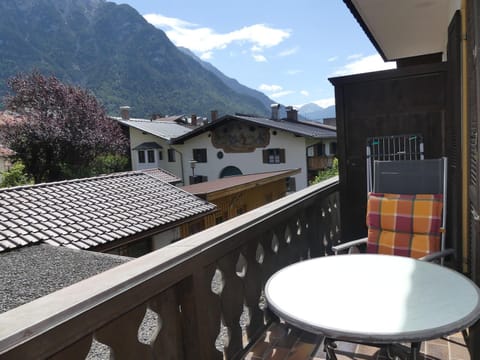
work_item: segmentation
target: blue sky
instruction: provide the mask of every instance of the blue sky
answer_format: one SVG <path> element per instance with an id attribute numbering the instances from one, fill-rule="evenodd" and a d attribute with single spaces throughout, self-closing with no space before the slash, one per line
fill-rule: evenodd
<path id="1" fill-rule="evenodd" d="M 378 70 L 394 67 L 392 63 L 384 63 L 342 0 L 299 0 L 295 1 L 247 0 L 238 1 L 212 0 L 176 0 L 170 1 L 148 0 L 124 0 L 115 2 L 129 4 L 154 25 L 163 30 L 175 45 L 186 47 L 230 77 L 234 78 L 244 85 L 261 91 L 278 103 L 297 106 L 312 102 L 324 107 L 334 104 L 334 90 L 327 78 L 331 77 Z"/>

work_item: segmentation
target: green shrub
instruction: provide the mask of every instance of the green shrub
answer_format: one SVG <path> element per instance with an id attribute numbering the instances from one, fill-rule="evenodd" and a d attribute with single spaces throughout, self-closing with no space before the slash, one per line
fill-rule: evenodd
<path id="1" fill-rule="evenodd" d="M 1 178 L 0 187 L 10 187 L 31 184 L 33 184 L 33 179 L 26 173 L 24 164 L 20 161 L 16 161 L 9 170 L 1 174 Z"/>
<path id="2" fill-rule="evenodd" d="M 338 159 L 334 157 L 333 161 L 332 166 L 328 168 L 319 171 L 317 176 L 310 182 L 310 185 L 316 184 L 322 181 L 332 177 L 338 175 Z"/>

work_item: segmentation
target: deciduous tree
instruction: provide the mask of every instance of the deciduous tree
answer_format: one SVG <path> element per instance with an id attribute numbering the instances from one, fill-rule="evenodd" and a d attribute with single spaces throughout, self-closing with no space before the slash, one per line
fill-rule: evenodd
<path id="1" fill-rule="evenodd" d="M 20 74 L 9 79 L 7 83 L 12 92 L 4 98 L 4 103 L 7 109 L 20 115 L 8 118 L 0 124 L 0 136 L 4 143 L 17 153 L 25 166 L 26 171 L 34 177 L 36 183 L 91 175 L 91 165 L 96 159 L 110 155 L 125 155 L 127 147 L 127 141 L 118 123 L 107 116 L 105 111 L 94 95 L 82 88 L 63 83 L 54 76 L 47 77 L 35 71 L 28 74 Z"/>

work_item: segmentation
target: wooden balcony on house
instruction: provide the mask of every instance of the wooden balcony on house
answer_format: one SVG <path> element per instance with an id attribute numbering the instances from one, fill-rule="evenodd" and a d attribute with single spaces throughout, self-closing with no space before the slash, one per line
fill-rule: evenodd
<path id="1" fill-rule="evenodd" d="M 271 314 L 266 306 L 263 291 L 266 280 L 276 271 L 290 264 L 304 259 L 332 254 L 331 246 L 340 241 L 340 231 L 338 199 L 338 178 L 333 178 L 280 199 L 161 249 L 4 313 L 0 315 L 0 359 L 109 359 L 111 354 L 116 359 L 196 359 L 204 360 L 227 359 L 324 359 L 321 338 L 290 329 Z M 381 359 L 367 350 L 346 347 L 345 354 L 356 350 L 360 359 Z M 448 341 L 447 347 L 462 347 L 462 340 L 455 337 Z M 426 359 L 467 359 L 470 357 L 446 357 L 434 353 Z"/>
<path id="2" fill-rule="evenodd" d="M 315 156 L 311 157 L 307 157 L 307 166 L 309 171 L 316 171 L 324 169 L 332 166 L 334 157 L 332 156 Z"/>

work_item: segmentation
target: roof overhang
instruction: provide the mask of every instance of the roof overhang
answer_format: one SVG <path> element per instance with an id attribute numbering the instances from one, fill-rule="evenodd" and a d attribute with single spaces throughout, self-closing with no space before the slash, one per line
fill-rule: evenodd
<path id="1" fill-rule="evenodd" d="M 158 149 L 163 149 L 163 147 L 159 144 L 155 142 L 144 142 L 132 149 L 135 150 L 141 150 Z"/>
<path id="2" fill-rule="evenodd" d="M 289 169 L 271 172 L 251 174 L 227 177 L 202 183 L 199 183 L 182 187 L 182 189 L 199 197 L 204 198 L 208 201 L 212 201 L 222 197 L 236 194 L 260 186 L 267 185 L 272 183 L 295 175 L 301 172 L 300 167 L 295 169 Z"/>
<path id="3" fill-rule="evenodd" d="M 343 0 L 346 4 L 384 60 L 389 61 L 432 54 L 445 53 L 448 35 L 448 26 L 456 10 L 460 9 L 460 0 Z"/>

